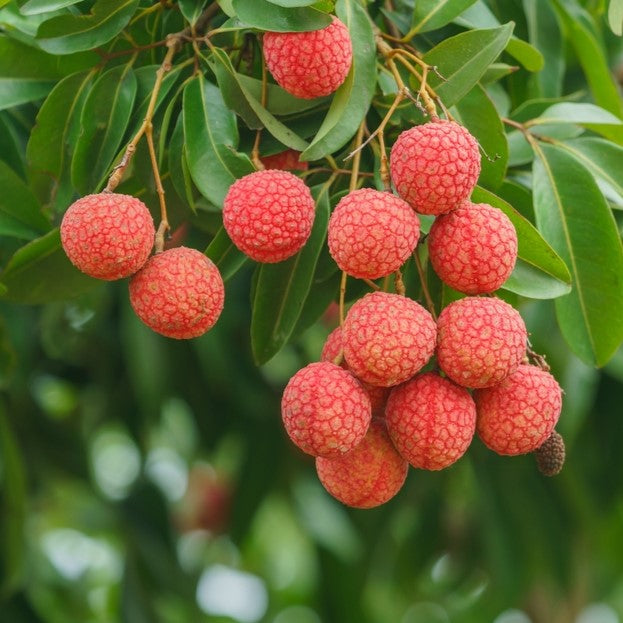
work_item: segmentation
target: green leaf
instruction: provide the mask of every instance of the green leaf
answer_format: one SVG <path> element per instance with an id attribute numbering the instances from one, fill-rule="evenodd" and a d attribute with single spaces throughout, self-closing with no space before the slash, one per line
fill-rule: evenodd
<path id="1" fill-rule="evenodd" d="M 177 194 L 187 202 L 193 213 L 196 213 L 196 209 L 194 194 L 194 188 L 188 167 L 184 146 L 184 139 L 183 116 L 179 115 L 174 130 L 169 141 L 169 170 L 172 182 Z"/>
<path id="2" fill-rule="evenodd" d="M 286 8 L 275 4 L 267 0 L 233 0 L 232 4 L 240 21 L 250 27 L 273 32 L 295 32 L 317 30 L 327 26 L 332 22 L 331 17 L 325 13 L 310 7 L 302 7 Z"/>
<path id="3" fill-rule="evenodd" d="M 206 0 L 178 0 L 179 7 L 185 19 L 192 24 L 195 23 L 201 14 L 206 3 Z"/>
<path id="4" fill-rule="evenodd" d="M 533 225 L 508 203 L 494 194 L 482 188 L 478 185 L 472 194 L 471 201 L 476 202 L 483 202 L 500 209 L 508 216 L 516 230 L 518 239 L 518 262 L 512 275 L 502 287 L 506 289 L 531 298 L 545 299 L 558 297 L 570 291 L 571 276 L 568 269 L 563 260 L 541 235 Z"/>
<path id="5" fill-rule="evenodd" d="M 234 275 L 249 259 L 245 254 L 236 247 L 229 237 L 224 227 L 221 227 L 213 239 L 205 250 L 205 255 L 213 261 L 219 270 L 224 281 L 226 281 Z"/>
<path id="6" fill-rule="evenodd" d="M 335 93 L 329 111 L 310 145 L 302 154 L 301 159 L 306 160 L 320 159 L 342 147 L 352 138 L 368 111 L 376 87 L 376 51 L 373 34 L 369 18 L 365 10 L 354 0 L 338 0 L 336 7 L 337 15 L 348 27 L 353 44 L 353 62 L 349 73 L 345 81 Z"/>
<path id="7" fill-rule="evenodd" d="M 508 146 L 502 122 L 492 102 L 485 91 L 480 85 L 477 85 L 456 104 L 456 117 L 477 139 L 485 154 L 482 158 L 482 168 L 479 180 L 480 184 L 488 187 L 495 188 L 501 184 L 505 176 L 508 157 Z"/>
<path id="8" fill-rule="evenodd" d="M 603 44 L 598 37 L 597 31 L 590 15 L 581 7 L 573 3 L 556 2 L 557 7 L 567 30 L 567 40 L 573 48 L 586 76 L 595 101 L 599 105 L 620 118 L 623 114 L 623 104 L 620 94 L 611 74 Z"/>
<path id="9" fill-rule="evenodd" d="M 235 114 L 227 108 L 219 89 L 199 75 L 189 82 L 184 89 L 183 99 L 184 131 L 186 150 L 189 169 L 193 180 L 201 193 L 215 205 L 221 206 L 228 189 L 236 179 L 254 171 L 254 167 L 246 155 L 237 153 L 238 133 Z"/>
<path id="10" fill-rule="evenodd" d="M 83 0 L 29 0 L 19 8 L 21 15 L 36 15 L 42 13 L 50 12 L 77 4 Z"/>
<path id="11" fill-rule="evenodd" d="M 310 289 L 317 261 L 322 247 L 325 242 L 329 213 L 328 190 L 325 185 L 311 190 L 317 201 L 315 220 L 310 237 L 301 251 L 291 258 L 275 264 L 264 264 L 260 266 L 253 298 L 251 328 L 251 343 L 255 362 L 260 365 L 272 358 L 287 342 L 295 328 Z"/>
<path id="12" fill-rule="evenodd" d="M 26 489 L 25 468 L 19 447 L 12 430 L 4 405 L 0 402 L 0 588 L 0 595 L 4 598 L 19 586 L 24 567 L 25 549 L 26 499 Z"/>
<path id="13" fill-rule="evenodd" d="M 29 304 L 39 304 L 73 297 L 88 290 L 101 281 L 88 277 L 72 265 L 62 248 L 59 229 L 57 228 L 42 237 L 30 242 L 16 252 L 0 275 L 0 283 L 6 287 L 7 291 L 1 298 L 14 302 Z"/>
<path id="14" fill-rule="evenodd" d="M 267 0 L 272 4 L 287 8 L 296 7 L 300 7 L 309 6 L 317 3 L 317 0 Z"/>
<path id="15" fill-rule="evenodd" d="M 8 112 L 4 112 L 0 111 L 0 158 L 21 176 L 25 176 L 25 164 L 23 139 L 21 134 L 15 126 L 15 122 Z"/>
<path id="16" fill-rule="evenodd" d="M 546 97 L 558 97 L 561 93 L 565 66 L 562 36 L 556 14 L 550 3 L 537 0 L 523 0 L 523 6 L 528 28 L 530 42 L 544 55 L 544 68 L 529 79 L 535 96 Z"/>
<path id="17" fill-rule="evenodd" d="M 535 148 L 537 155 L 533 168 L 534 204 L 537 223 L 541 232 L 570 268 L 573 280 L 573 292 L 556 300 L 556 312 L 561 331 L 571 349 L 586 363 L 602 367 L 617 350 L 623 338 L 623 251 L 616 223 L 606 202 L 589 171 L 572 156 L 558 147 L 538 144 Z"/>
<path id="18" fill-rule="evenodd" d="M 41 48 L 48 52 L 61 55 L 84 50 L 91 50 L 106 43 L 115 37 L 128 24 L 138 5 L 139 0 L 97 0 L 88 15 L 77 15 L 69 14 L 54 17 L 41 24 L 37 32 L 37 39 Z"/>
<path id="19" fill-rule="evenodd" d="M 27 146 L 26 155 L 31 171 L 48 176 L 51 182 L 58 183 L 65 170 L 76 140 L 79 126 L 78 122 L 80 113 L 84 104 L 87 92 L 92 80 L 92 73 L 83 72 L 68 76 L 56 85 L 44 102 L 37 115 L 36 124 L 31 133 Z"/>
<path id="20" fill-rule="evenodd" d="M 608 23 L 612 31 L 619 36 L 623 35 L 623 0 L 610 0 L 609 4 L 607 18 L 608 16 Z"/>
<path id="21" fill-rule="evenodd" d="M 473 30 L 448 38 L 436 46 L 422 58 L 429 65 L 436 66 L 444 79 L 434 74 L 430 74 L 429 82 L 445 105 L 452 106 L 471 90 L 488 68 L 504 49 L 512 34 L 513 24 L 509 23 L 497 28 Z"/>
<path id="22" fill-rule="evenodd" d="M 275 138 L 288 147 L 300 151 L 304 150 L 308 145 L 308 143 L 279 121 L 254 97 L 238 79 L 238 75 L 226 53 L 222 50 L 215 48 L 211 57 L 212 62 L 210 64 L 217 78 L 224 99 L 228 106 L 240 114 L 251 129 L 266 128 Z"/>
<path id="23" fill-rule="evenodd" d="M 72 182 L 81 194 L 87 194 L 100 189 L 119 148 L 130 119 L 136 94 L 136 78 L 130 65 L 120 65 L 104 73 L 96 82 L 86 98 L 81 117 L 81 133 L 78 138 L 72 160 L 71 173 Z"/>
<path id="24" fill-rule="evenodd" d="M 535 125 L 571 123 L 585 125 L 623 125 L 623 121 L 614 115 L 600 107 L 592 104 L 586 103 L 563 102 L 554 104 L 548 108 L 538 117 L 526 122 L 525 125 L 529 127 Z"/>
<path id="25" fill-rule="evenodd" d="M 477 0 L 417 0 L 413 14 L 412 27 L 406 38 L 410 39 L 417 34 L 437 29 L 447 24 L 473 4 Z"/>
<path id="26" fill-rule="evenodd" d="M 0 235 L 12 236 L 21 239 L 30 240 L 49 230 L 50 224 L 41 212 L 39 204 L 29 188 L 15 172 L 4 162 L 0 160 Z"/>

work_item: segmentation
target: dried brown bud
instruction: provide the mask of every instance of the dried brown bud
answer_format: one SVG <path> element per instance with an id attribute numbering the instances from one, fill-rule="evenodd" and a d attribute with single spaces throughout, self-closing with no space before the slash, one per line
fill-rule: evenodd
<path id="1" fill-rule="evenodd" d="M 557 431 L 553 431 L 547 439 L 535 452 L 535 456 L 538 468 L 541 473 L 547 476 L 555 476 L 561 472 L 565 459 L 565 446 L 563 438 Z"/>

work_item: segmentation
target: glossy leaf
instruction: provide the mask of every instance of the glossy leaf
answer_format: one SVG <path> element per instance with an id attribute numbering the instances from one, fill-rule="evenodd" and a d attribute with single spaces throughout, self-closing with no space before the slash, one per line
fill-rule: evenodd
<path id="1" fill-rule="evenodd" d="M 250 259 L 235 246 L 229 237 L 224 227 L 221 227 L 205 251 L 206 256 L 210 258 L 215 263 L 219 270 L 224 281 L 226 281 L 230 278 Z"/>
<path id="2" fill-rule="evenodd" d="M 424 56 L 423 60 L 430 65 L 436 66 L 443 79 L 434 74 L 430 74 L 429 81 L 446 106 L 453 105 L 469 92 L 480 79 L 490 65 L 504 49 L 512 34 L 513 24 L 509 23 L 498 28 L 475 30 L 465 32 L 445 40 L 436 46 Z"/>
<path id="3" fill-rule="evenodd" d="M 81 133 L 77 140 L 71 167 L 71 176 L 73 184 L 83 194 L 99 191 L 118 151 L 130 119 L 136 93 L 136 78 L 129 65 L 120 65 L 108 71 L 99 78 L 87 96 L 81 116 Z"/>
<path id="4" fill-rule="evenodd" d="M 590 172 L 568 153 L 556 146 L 542 145 L 538 149 L 533 171 L 534 181 L 534 207 L 539 230 L 570 268 L 573 280 L 572 293 L 556 300 L 556 315 L 563 335 L 572 350 L 586 363 L 601 366 L 609 360 L 623 340 L 623 317 L 620 312 L 623 307 L 623 250 L 617 227 L 610 210 Z"/>
<path id="5" fill-rule="evenodd" d="M 279 6 L 288 8 L 295 7 L 300 7 L 309 6 L 317 3 L 317 0 L 267 0 L 272 4 L 274 4 Z"/>
<path id="6" fill-rule="evenodd" d="M 302 6 L 291 8 L 286 8 L 273 3 L 268 0 L 233 0 L 232 6 L 241 22 L 250 27 L 273 32 L 292 32 L 316 30 L 328 26 L 331 22 L 331 17 L 327 14 L 310 7 Z"/>
<path id="7" fill-rule="evenodd" d="M 0 159 L 0 236 L 10 236 L 26 240 L 30 240 L 49 230 L 50 226 L 48 221 L 43 215 L 36 199 L 29 188 L 15 172 Z"/>
<path id="8" fill-rule="evenodd" d="M 18 303 L 37 304 L 70 298 L 86 291 L 101 282 L 82 273 L 73 266 L 62 249 L 58 228 L 24 246 L 15 253 L 0 275 L 0 283 L 7 289 L 1 298 Z"/>
<path id="9" fill-rule="evenodd" d="M 217 206 L 221 206 L 228 189 L 236 179 L 254 171 L 254 167 L 248 157 L 235 151 L 238 143 L 238 133 L 235 114 L 226 107 L 219 89 L 199 75 L 186 85 L 183 96 L 184 134 L 189 169 L 193 180 L 202 194 Z"/>
<path id="10" fill-rule="evenodd" d="M 623 125 L 623 121 L 606 110 L 595 105 L 587 103 L 562 102 L 554 104 L 548 108 L 538 117 L 526 122 L 527 126 L 551 124 L 557 124 L 572 123 L 595 126 L 596 125 Z"/>
<path id="11" fill-rule="evenodd" d="M 252 304 L 251 341 L 254 360 L 259 365 L 268 361 L 285 345 L 295 328 L 311 285 L 317 261 L 322 247 L 325 243 L 329 212 L 329 204 L 327 190 L 320 187 L 312 190 L 317 202 L 315 220 L 310 237 L 301 251 L 291 258 L 275 264 L 264 264 L 260 266 Z"/>
<path id="12" fill-rule="evenodd" d="M 48 52 L 55 54 L 68 54 L 79 51 L 93 49 L 106 43 L 114 37 L 128 24 L 138 5 L 139 0 L 97 0 L 88 15 L 77 15 L 69 14 L 54 17 L 42 24 L 37 31 L 37 39 L 41 48 Z"/>
<path id="13" fill-rule="evenodd" d="M 20 7 L 20 12 L 24 15 L 34 15 L 42 13 L 51 12 L 63 8 L 77 4 L 83 0 L 29 0 Z"/>
<path id="14" fill-rule="evenodd" d="M 201 14 L 203 10 L 207 0 L 179 0 L 178 2 L 180 10 L 185 19 L 192 24 L 194 24 Z"/>
<path id="15" fill-rule="evenodd" d="M 437 29 L 447 24 L 473 4 L 477 0 L 418 0 L 415 5 L 411 30 L 409 32 L 409 38 L 417 34 Z"/>
<path id="16" fill-rule="evenodd" d="M 474 191 L 471 197 L 472 201 L 487 203 L 501 210 L 508 216 L 516 230 L 518 239 L 518 260 L 515 270 L 509 279 L 502 287 L 506 289 L 531 298 L 545 299 L 558 297 L 570 291 L 571 276 L 568 269 L 563 260 L 541 235 L 534 226 L 507 202 L 490 192 L 478 186 Z"/>
<path id="17" fill-rule="evenodd" d="M 353 62 L 346 80 L 335 93 L 329 111 L 311 143 L 301 156 L 302 160 L 315 160 L 323 157 L 344 146 L 353 136 L 367 113 L 374 93 L 376 82 L 376 55 L 373 32 L 366 11 L 354 0 L 338 0 L 336 7 L 337 16 L 347 25 L 353 42 Z"/>

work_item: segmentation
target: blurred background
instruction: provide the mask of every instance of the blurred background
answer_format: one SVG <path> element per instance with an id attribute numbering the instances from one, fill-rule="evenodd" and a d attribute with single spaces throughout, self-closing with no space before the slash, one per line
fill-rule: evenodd
<path id="1" fill-rule="evenodd" d="M 589 369 L 567 352 L 548 303 L 530 302 L 520 307 L 536 351 L 545 354 L 566 394 L 559 429 L 566 441 L 568 458 L 561 475 L 550 479 L 539 474 L 533 456 L 503 458 L 492 453 L 476 438 L 465 456 L 450 469 L 434 473 L 411 469 L 404 487 L 396 498 L 376 510 L 349 510 L 328 495 L 317 480 L 312 459 L 298 451 L 285 436 L 280 419 L 280 394 L 290 375 L 319 356 L 323 341 L 338 320 L 331 311 L 259 370 L 252 362 L 248 336 L 251 269 L 246 268 L 228 283 L 226 310 L 213 331 L 188 342 L 164 339 L 140 324 L 129 306 L 126 283 L 104 284 L 71 301 L 34 307 L 0 304 L 0 381 L 3 391 L 0 407 L 0 569 L 1 573 L 0 622 L 9 623 L 183 622 L 188 621 L 299 623 L 615 623 L 623 621 L 623 350 L 602 370 Z"/>

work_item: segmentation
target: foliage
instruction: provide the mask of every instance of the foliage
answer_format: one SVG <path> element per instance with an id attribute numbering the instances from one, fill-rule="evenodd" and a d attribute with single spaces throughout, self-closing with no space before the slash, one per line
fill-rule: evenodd
<path id="1" fill-rule="evenodd" d="M 511 607 L 527 610 L 534 621 L 570 621 L 589 602 L 603 600 L 623 618 L 623 588 L 620 583 L 621 428 L 614 416 L 623 378 L 623 248 L 621 244 L 623 103 L 613 72 L 620 74 L 622 1 L 526 0 L 511 3 L 488 0 L 176 0 L 0 0 L 0 355 L 0 621 L 161 621 L 202 620 L 194 588 L 215 570 L 238 567 L 265 578 L 255 602 L 268 590 L 267 621 L 341 621 L 489 621 Z M 339 293 L 339 276 L 325 245 L 329 210 L 348 189 L 350 160 L 362 121 L 372 132 L 386 116 L 400 89 L 382 51 L 400 39 L 432 67 L 426 81 L 450 113 L 476 136 L 486 156 L 474 200 L 490 203 L 509 215 L 519 235 L 519 261 L 502 295 L 521 309 L 535 350 L 546 354 L 567 393 L 560 429 L 567 441 L 570 461 L 557 481 L 543 481 L 527 457 L 508 461 L 491 455 L 478 444 L 447 474 L 414 473 L 397 499 L 375 511 L 349 513 L 328 499 L 312 478 L 313 467 L 286 444 L 278 422 L 279 394 L 288 376 L 317 355 L 332 322 L 325 312 Z M 222 271 L 227 287 L 225 315 L 207 336 L 182 344 L 152 334 L 131 315 L 125 284 L 100 284 L 76 271 L 62 251 L 57 227 L 67 206 L 78 196 L 102 190 L 146 116 L 162 62 L 173 44 L 175 53 L 152 104 L 154 142 L 174 239 L 206 251 Z M 296 148 L 310 164 L 305 176 L 317 202 L 317 219 L 308 245 L 292 259 L 275 265 L 253 265 L 233 246 L 222 227 L 221 206 L 231 182 L 254 170 L 253 148 L 259 128 L 261 156 Z M 333 11 L 349 28 L 355 49 L 352 71 L 333 97 L 299 100 L 271 82 L 263 94 L 260 34 L 263 30 L 301 31 L 325 27 Z M 232 506 L 221 534 L 184 533 L 179 506 L 190 466 L 206 460 Z M 399 63 L 398 76 L 411 90 L 389 117 L 384 134 L 389 146 L 401 130 L 425 121 L 418 76 Z M 141 197 L 156 216 L 159 203 L 147 146 L 142 140 L 117 190 Z M 377 142 L 361 149 L 361 183 L 383 187 Z M 437 309 L 456 296 L 428 271 L 428 282 Z M 403 270 L 408 295 L 417 298 L 421 287 L 412 260 Z M 348 284 L 347 299 L 361 295 L 366 284 Z"/>

